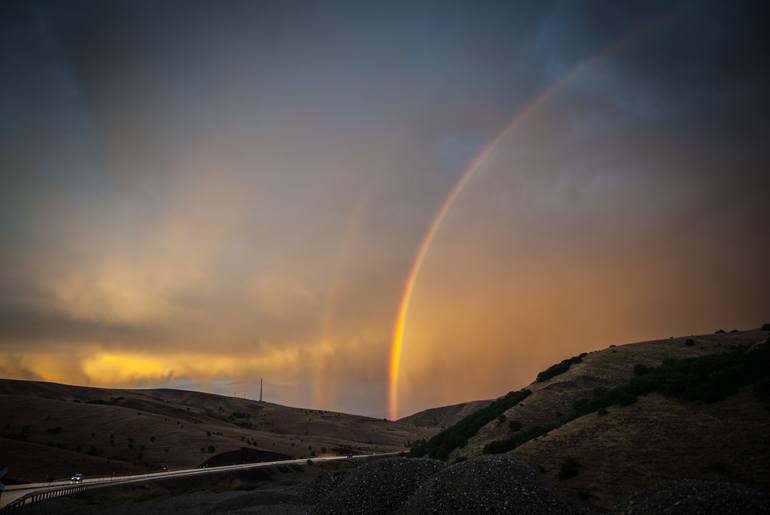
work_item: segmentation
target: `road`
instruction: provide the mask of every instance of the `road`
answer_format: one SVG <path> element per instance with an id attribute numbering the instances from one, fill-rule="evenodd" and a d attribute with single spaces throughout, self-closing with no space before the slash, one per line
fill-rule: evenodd
<path id="1" fill-rule="evenodd" d="M 25 505 L 56 497 L 77 493 L 82 491 L 114 485 L 146 482 L 155 480 L 221 473 L 223 472 L 263 468 L 280 465 L 303 465 L 307 463 L 308 459 L 287 460 L 231 465 L 215 467 L 187 469 L 144 474 L 104 477 L 84 478 L 81 482 L 61 481 L 15 485 L 7 485 L 0 499 L 0 512 L 6 513 L 5 507 L 8 507 L 8 512 L 15 507 L 21 508 Z M 400 453 L 383 453 L 379 454 L 357 455 L 350 457 L 342 456 L 320 457 L 312 458 L 313 463 L 341 460 L 359 460 L 368 458 L 395 455 Z M 14 507 L 9 506 L 12 502 L 19 500 Z"/>

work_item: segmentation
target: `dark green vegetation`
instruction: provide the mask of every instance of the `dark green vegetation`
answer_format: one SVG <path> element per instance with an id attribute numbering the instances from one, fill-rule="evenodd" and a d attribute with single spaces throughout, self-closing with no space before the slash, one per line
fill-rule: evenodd
<path id="1" fill-rule="evenodd" d="M 635 367 L 635 376 L 624 385 L 609 389 L 599 388 L 594 391 L 592 397 L 575 403 L 575 412 L 572 418 L 607 408 L 613 405 L 625 406 L 634 403 L 638 396 L 656 392 L 669 397 L 691 402 L 714 402 L 722 400 L 736 393 L 740 388 L 752 386 L 756 394 L 765 402 L 770 403 L 770 346 L 767 342 L 756 346 L 750 350 L 745 347 L 740 347 L 725 353 L 712 354 L 694 358 L 664 361 L 660 367 L 650 368 L 639 366 Z"/>
<path id="2" fill-rule="evenodd" d="M 512 391 L 502 397 L 497 399 L 487 406 L 467 416 L 452 426 L 434 436 L 429 441 L 421 440 L 414 443 L 411 447 L 410 455 L 416 457 L 428 456 L 437 459 L 446 460 L 452 451 L 465 445 L 468 439 L 475 435 L 482 427 L 501 416 L 506 411 L 520 402 L 531 394 L 530 390 L 524 389 L 517 391 Z"/>
<path id="3" fill-rule="evenodd" d="M 588 354 L 586 353 L 581 353 L 581 354 L 564 360 L 551 366 L 547 369 L 539 373 L 536 378 L 536 382 L 542 382 L 564 373 L 574 364 L 582 362 L 582 358 Z"/>
<path id="4" fill-rule="evenodd" d="M 596 412 L 603 417 L 610 406 L 626 406 L 636 402 L 637 397 L 655 392 L 670 397 L 689 402 L 714 402 L 722 400 L 738 392 L 740 388 L 751 387 L 757 396 L 770 407 L 770 341 L 750 348 L 742 346 L 725 353 L 710 354 L 698 357 L 664 361 L 660 367 L 634 366 L 634 377 L 624 384 L 614 388 L 596 388 L 591 398 L 581 399 L 575 403 L 573 413 L 559 422 L 548 427 L 536 426 L 518 432 L 513 437 L 488 443 L 484 448 L 484 453 L 492 454 L 509 452 L 526 442 L 581 416 Z"/>
<path id="5" fill-rule="evenodd" d="M 484 454 L 496 454 L 508 452 L 532 439 L 542 435 L 553 429 L 553 427 L 533 426 L 531 427 L 519 432 L 513 437 L 506 439 L 492 442 L 486 445 L 483 450 Z"/>
<path id="6" fill-rule="evenodd" d="M 566 457 L 562 463 L 559 470 L 558 477 L 559 480 L 566 480 L 574 477 L 578 475 L 582 467 L 579 461 L 573 457 Z"/>
<path id="7" fill-rule="evenodd" d="M 453 425 L 472 413 L 492 403 L 493 399 L 487 400 L 479 400 L 434 408 L 430 408 L 399 419 L 398 422 L 405 422 L 419 427 L 436 428 L 445 428 Z"/>

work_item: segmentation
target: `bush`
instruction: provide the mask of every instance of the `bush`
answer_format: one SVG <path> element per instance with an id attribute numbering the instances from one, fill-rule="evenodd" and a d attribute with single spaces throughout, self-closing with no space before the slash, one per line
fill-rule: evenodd
<path id="1" fill-rule="evenodd" d="M 499 425 L 502 425 L 507 419 L 507 418 L 505 414 L 501 414 L 497 417 L 497 421 Z"/>
<path id="2" fill-rule="evenodd" d="M 437 434 L 427 441 L 421 440 L 415 441 L 410 450 L 410 456 L 419 457 L 427 455 L 432 458 L 446 460 L 454 449 L 464 447 L 468 439 L 475 435 L 482 427 L 499 417 L 503 413 L 523 400 L 532 393 L 528 389 L 513 391 L 497 399 L 487 406 L 467 416 L 455 424 Z"/>
<path id="3" fill-rule="evenodd" d="M 511 420 L 509 423 L 509 427 L 511 431 L 516 432 L 522 429 L 523 425 L 522 423 L 516 420 Z"/>
<path id="4" fill-rule="evenodd" d="M 525 443 L 550 431 L 553 427 L 534 426 L 510 438 L 502 440 L 494 441 L 484 447 L 483 452 L 485 454 L 498 454 L 508 452 Z"/>
<path id="5" fill-rule="evenodd" d="M 729 466 L 721 462 L 716 462 L 711 465 L 712 472 L 713 471 L 718 474 L 725 475 L 729 474 L 731 471 Z"/>
<path id="6" fill-rule="evenodd" d="M 686 346 L 690 347 L 695 345 L 695 343 L 693 339 L 689 338 L 685 341 L 685 346 Z"/>
<path id="7" fill-rule="evenodd" d="M 769 404 L 770 404 L 770 377 L 762 380 L 758 382 L 754 385 L 753 390 L 756 396 L 761 400 Z"/>
<path id="8" fill-rule="evenodd" d="M 209 445 L 207 449 L 209 453 L 214 453 L 215 451 L 215 446 L 211 445 Z"/>
<path id="9" fill-rule="evenodd" d="M 770 331 L 770 323 L 767 323 L 763 324 L 761 329 L 764 331 Z"/>
<path id="10" fill-rule="evenodd" d="M 572 457 L 566 457 L 562 463 L 558 475 L 558 480 L 566 480 L 572 478 L 576 476 L 580 473 L 582 467 L 578 460 Z"/>
<path id="11" fill-rule="evenodd" d="M 588 354 L 586 353 L 581 353 L 581 354 L 564 360 L 539 373 L 536 378 L 536 382 L 542 382 L 566 372 L 573 365 L 582 362 L 582 358 Z"/>
<path id="12" fill-rule="evenodd" d="M 770 346 L 764 345 L 748 353 L 744 347 L 739 347 L 728 352 L 676 360 L 667 360 L 659 367 L 651 368 L 643 375 L 634 377 L 625 384 L 611 389 L 598 388 L 594 390 L 592 398 L 581 400 L 575 403 L 572 419 L 614 405 L 624 406 L 633 403 L 638 396 L 656 392 L 666 396 L 692 402 L 714 402 L 722 400 L 736 393 L 740 387 L 752 386 L 756 395 L 762 400 L 770 400 Z"/>

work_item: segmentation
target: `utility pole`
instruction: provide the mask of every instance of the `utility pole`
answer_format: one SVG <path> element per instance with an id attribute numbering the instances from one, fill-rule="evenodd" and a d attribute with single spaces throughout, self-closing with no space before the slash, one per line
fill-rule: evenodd
<path id="1" fill-rule="evenodd" d="M 260 392 L 259 401 L 262 402 L 263 398 L 263 380 L 261 377 L 260 382 Z"/>

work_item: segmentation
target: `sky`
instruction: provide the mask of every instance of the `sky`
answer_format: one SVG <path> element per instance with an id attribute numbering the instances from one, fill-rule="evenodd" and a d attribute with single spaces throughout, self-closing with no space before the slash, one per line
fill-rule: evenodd
<path id="1" fill-rule="evenodd" d="M 0 15 L 0 377 L 111 387 L 175 387 L 257 398 L 262 377 L 268 401 L 393 418 L 434 406 L 497 396 L 529 384 L 537 372 L 566 357 L 612 344 L 758 326 L 770 321 L 770 59 L 767 2 L 460 1 L 48 2 L 2 2 Z M 406 304 L 395 391 L 390 361 L 399 311 Z"/>

